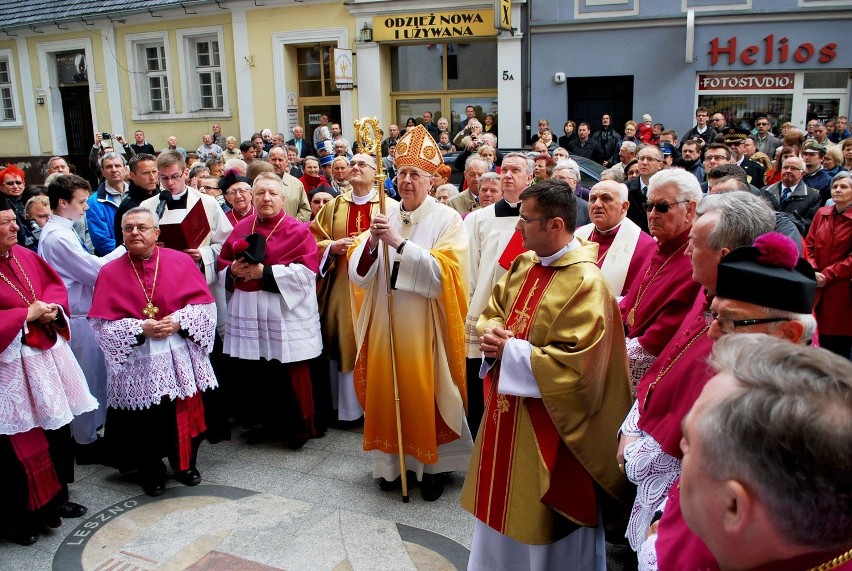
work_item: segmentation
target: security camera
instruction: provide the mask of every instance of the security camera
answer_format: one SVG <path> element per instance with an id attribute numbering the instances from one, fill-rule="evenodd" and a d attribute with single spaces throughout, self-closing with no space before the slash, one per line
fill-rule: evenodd
<path id="1" fill-rule="evenodd" d="M 563 72 L 556 72 L 554 76 L 554 82 L 557 84 L 562 84 L 566 82 L 566 74 Z"/>

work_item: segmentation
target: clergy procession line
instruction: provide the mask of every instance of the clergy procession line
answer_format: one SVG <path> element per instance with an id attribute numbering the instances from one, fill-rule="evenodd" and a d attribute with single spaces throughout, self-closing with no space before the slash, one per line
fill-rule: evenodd
<path id="1" fill-rule="evenodd" d="M 231 439 L 231 422 L 242 423 L 247 446 L 279 437 L 293 450 L 325 434 L 328 425 L 363 426 L 363 448 L 372 458 L 372 475 L 382 490 L 400 490 L 404 501 L 415 480 L 425 502 L 440 498 L 449 472 L 466 472 L 460 504 L 475 517 L 469 569 L 606 570 L 606 543 L 626 540 L 640 569 L 852 569 L 852 367 L 847 340 L 824 315 L 852 298 L 852 175 L 843 172 L 832 179 L 830 204 L 817 211 L 801 251 L 766 200 L 724 179 L 705 193 L 695 175 L 681 168 L 647 170 L 663 161 L 657 146 L 639 146 L 643 202 L 636 207 L 626 184 L 604 179 L 578 199 L 576 163 L 560 165 L 574 185 L 559 176 L 533 178 L 536 164 L 525 152 L 505 153 L 496 176 L 474 176 L 482 159 L 472 156 L 465 167 L 466 190 L 447 205 L 432 196 L 436 176 L 447 179 L 441 149 L 424 125 L 411 128 L 390 146 L 395 183 L 385 191 L 381 140 L 375 120 L 358 121 L 358 151 L 343 166 L 348 189 L 312 206 L 278 145 L 252 174 L 229 169 L 219 181 L 199 178 L 204 188 L 217 186 L 229 206 L 187 184 L 190 172 L 181 153 L 139 154 L 131 162 L 131 190 L 116 202 L 73 173 L 53 176 L 46 188 L 51 213 L 34 242 L 22 229 L 20 192 L 0 194 L 0 530 L 11 542 L 33 544 L 42 530 L 87 513 L 68 493 L 75 463 L 103 463 L 125 474 L 136 472 L 146 495 L 162 495 L 168 474 L 190 487 L 203 481 L 197 461 L 200 444 Z M 122 156 L 104 153 L 104 177 L 124 178 Z M 23 191 L 22 173 L 13 165 L 0 172 L 3 185 Z M 836 354 L 819 347 L 818 325 Z M 83 219 L 100 238 L 91 245 Z M 502 196 L 485 206 L 478 196 Z"/>

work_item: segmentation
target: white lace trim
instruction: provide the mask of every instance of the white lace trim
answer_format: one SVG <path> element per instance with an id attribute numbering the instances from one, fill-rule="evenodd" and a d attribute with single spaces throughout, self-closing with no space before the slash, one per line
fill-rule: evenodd
<path id="1" fill-rule="evenodd" d="M 205 304 L 186 307 L 173 314 L 193 338 L 185 339 L 175 334 L 163 340 L 146 339 L 143 345 L 134 347 L 137 332 L 141 332 L 141 320 L 127 318 L 114 321 L 95 319 L 90 321 L 106 358 L 108 374 L 108 406 L 113 408 L 134 409 L 148 408 L 159 403 L 162 397 L 167 396 L 171 399 L 185 398 L 218 385 L 208 355 L 215 332 L 215 304 Z"/>
<path id="2" fill-rule="evenodd" d="M 644 349 L 639 342 L 638 338 L 628 338 L 626 341 L 627 352 L 630 370 L 632 394 L 635 400 L 638 383 L 656 359 L 655 356 Z"/>
<path id="3" fill-rule="evenodd" d="M 208 354 L 212 351 L 215 339 L 217 316 L 217 310 L 215 302 L 201 305 L 189 305 L 173 313 L 173 321 L 179 324 L 182 330 L 187 331 L 192 340 L 200 346 Z"/>
<path id="4" fill-rule="evenodd" d="M 637 554 L 638 556 L 638 569 L 641 571 L 657 571 L 658 567 L 656 547 L 657 534 L 654 534 L 643 542 Z"/>
<path id="5" fill-rule="evenodd" d="M 649 434 L 642 432 L 639 439 L 625 447 L 624 453 L 625 461 L 625 471 L 627 478 L 637 486 L 637 492 L 627 529 L 626 535 L 633 550 L 638 550 L 644 541 L 655 513 L 665 501 L 671 487 L 681 472 L 681 461 L 664 452 L 659 443 Z"/>
<path id="6" fill-rule="evenodd" d="M 36 427 L 52 430 L 57 429 L 69 423 L 73 417 L 98 408 L 98 402 L 89 392 L 85 377 L 67 343 L 60 337 L 52 349 L 40 350 L 22 345 L 20 337 L 16 337 L 0 356 L 0 382 L 2 386 L 0 393 L 0 434 L 13 434 L 25 432 Z"/>
<path id="7" fill-rule="evenodd" d="M 642 432 L 638 425 L 639 420 L 638 401 L 634 400 L 633 404 L 628 414 L 620 428 L 620 432 L 624 435 L 629 436 L 641 436 Z"/>

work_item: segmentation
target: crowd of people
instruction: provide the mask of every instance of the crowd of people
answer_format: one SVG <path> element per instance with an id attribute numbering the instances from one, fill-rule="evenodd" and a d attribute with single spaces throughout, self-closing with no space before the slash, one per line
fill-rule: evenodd
<path id="1" fill-rule="evenodd" d="M 102 463 L 134 476 L 148 495 L 161 496 L 168 476 L 192 487 L 203 480 L 196 456 L 202 443 L 226 440 L 237 422 L 246 446 L 269 441 L 297 450 L 331 426 L 360 430 L 380 490 L 407 495 L 415 485 L 427 503 L 441 498 L 450 472 L 466 473 L 460 504 L 475 517 L 469 569 L 606 569 L 606 542 L 628 544 L 640 569 L 852 569 L 852 321 L 852 138 L 829 139 L 821 123 L 775 137 L 768 117 L 758 117 L 755 134 L 723 126 L 724 116 L 699 107 L 695 125 L 682 140 L 647 117 L 626 125 L 623 139 L 605 114 L 601 132 L 569 120 L 558 140 L 543 120 L 529 151 L 500 151 L 494 117 L 479 119 L 473 106 L 455 135 L 429 112 L 376 142 L 348 141 L 326 114 L 310 141 L 297 125 L 290 140 L 266 128 L 240 144 L 217 125 L 188 153 L 173 135 L 159 154 L 138 130 L 133 145 L 99 132 L 91 152 L 102 181 L 95 190 L 59 156 L 48 160 L 46 185 L 26 188 L 24 173 L 13 164 L 0 171 L 0 494 L 6 507 L 0 531 L 18 544 L 34 544 L 41 530 L 87 512 L 68 495 L 75 464 Z M 591 188 L 583 187 L 576 156 L 600 161 L 608 169 Z M 845 117 L 832 121 L 833 134 L 845 134 Z M 452 164 L 444 164 L 450 146 L 460 150 Z M 450 182 L 454 168 L 463 175 L 460 188 Z"/>

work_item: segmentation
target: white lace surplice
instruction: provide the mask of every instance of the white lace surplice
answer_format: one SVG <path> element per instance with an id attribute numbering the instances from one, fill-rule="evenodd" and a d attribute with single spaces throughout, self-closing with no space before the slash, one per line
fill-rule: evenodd
<path id="1" fill-rule="evenodd" d="M 649 434 L 638 428 L 639 416 L 638 403 L 635 402 L 621 428 L 622 433 L 628 436 L 635 436 L 639 439 L 626 446 L 624 452 L 626 477 L 637 486 L 637 492 L 627 529 L 626 535 L 634 551 L 638 551 L 645 539 L 654 515 L 667 498 L 669 489 L 681 474 L 681 461 L 663 451 L 660 444 Z"/>
<path id="2" fill-rule="evenodd" d="M 142 319 L 126 318 L 113 321 L 92 318 L 91 323 L 107 361 L 108 377 L 108 406 L 113 408 L 132 409 L 143 409 L 159 403 L 162 397 L 167 396 L 172 399 L 189 397 L 208 388 L 216 388 L 218 384 L 208 356 L 213 346 L 216 322 L 216 308 L 214 303 L 190 305 L 172 313 L 173 320 L 180 324 L 181 329 L 189 333 L 189 338 L 183 338 L 178 334 L 174 334 L 165 339 L 146 339 L 142 345 L 137 345 L 136 335 L 141 333 Z"/>
<path id="3" fill-rule="evenodd" d="M 22 344 L 21 337 L 17 336 L 0 355 L 0 382 L 2 386 L 0 393 L 0 434 L 8 435 L 25 432 L 37 427 L 49 430 L 57 429 L 69 423 L 75 416 L 98 408 L 98 402 L 89 391 L 85 377 L 68 345 L 63 338 L 58 337 L 54 346 L 47 350 L 35 349 Z"/>

